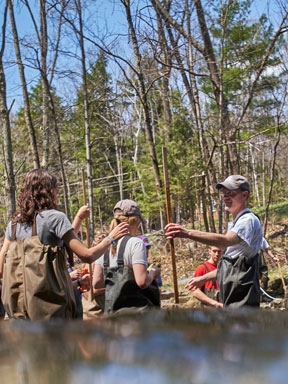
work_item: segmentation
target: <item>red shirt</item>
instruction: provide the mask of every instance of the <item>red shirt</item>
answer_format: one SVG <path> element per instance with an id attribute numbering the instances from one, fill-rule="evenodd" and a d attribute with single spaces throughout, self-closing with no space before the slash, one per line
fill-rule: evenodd
<path id="1" fill-rule="evenodd" d="M 206 262 L 201 264 L 198 266 L 197 267 L 194 273 L 194 277 L 201 276 L 209 272 L 217 269 L 217 266 L 207 261 Z M 204 289 L 214 289 L 219 290 L 219 286 L 217 280 L 213 280 L 206 282 L 204 286 L 201 288 L 204 292 Z M 206 268 L 204 264 L 208 265 L 207 266 L 207 268 Z"/>

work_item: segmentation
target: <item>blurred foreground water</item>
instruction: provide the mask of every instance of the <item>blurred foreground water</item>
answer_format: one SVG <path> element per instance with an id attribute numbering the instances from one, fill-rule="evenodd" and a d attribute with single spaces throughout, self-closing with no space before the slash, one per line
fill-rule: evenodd
<path id="1" fill-rule="evenodd" d="M 1 321 L 0 326 L 0 382 L 4 384 L 16 383 L 23 384 L 83 384 L 131 384 L 168 384 L 173 383 L 214 384 L 287 383 L 288 367 L 288 311 L 279 312 L 260 310 L 247 311 L 207 310 L 176 310 L 152 311 L 144 313 L 118 315 L 107 318 L 83 321 L 30 322 L 26 321 Z"/>

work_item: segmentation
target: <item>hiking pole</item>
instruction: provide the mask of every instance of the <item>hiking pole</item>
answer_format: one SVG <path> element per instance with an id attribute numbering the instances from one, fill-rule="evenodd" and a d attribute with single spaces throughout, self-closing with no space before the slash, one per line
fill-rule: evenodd
<path id="1" fill-rule="evenodd" d="M 164 181 L 165 188 L 166 204 L 166 208 L 167 222 L 170 223 L 172 222 L 170 193 L 169 180 L 168 174 L 167 159 L 167 149 L 164 147 L 162 147 L 162 157 L 163 163 Z M 178 291 L 177 274 L 175 257 L 175 253 L 174 240 L 172 237 L 170 240 L 169 238 L 171 257 L 173 274 L 174 292 L 175 303 L 178 304 L 179 302 L 179 295 Z"/>
<path id="2" fill-rule="evenodd" d="M 277 263 L 278 267 L 282 282 L 284 291 L 284 307 L 287 308 L 287 306 L 288 294 L 286 285 L 283 275 L 280 264 L 279 260 Z"/>
<path id="3" fill-rule="evenodd" d="M 86 194 L 86 187 L 84 174 L 84 170 L 82 167 L 82 185 L 83 195 L 84 205 L 88 204 L 87 203 Z M 87 217 L 85 220 L 86 231 L 86 235 L 87 247 L 90 248 L 90 236 L 89 225 L 89 221 Z M 92 276 L 92 267 L 90 263 L 89 262 L 89 266 L 90 284 L 90 291 L 91 301 L 93 301 L 93 297 Z"/>

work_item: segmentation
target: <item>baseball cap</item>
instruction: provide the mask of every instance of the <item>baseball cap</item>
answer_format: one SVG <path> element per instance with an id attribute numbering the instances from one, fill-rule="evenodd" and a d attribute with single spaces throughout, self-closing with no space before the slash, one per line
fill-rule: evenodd
<path id="1" fill-rule="evenodd" d="M 217 189 L 226 188 L 230 190 L 235 190 L 237 189 L 246 190 L 250 192 L 250 186 L 248 180 L 244 176 L 238 175 L 230 175 L 230 176 L 226 178 L 223 182 L 218 183 L 216 186 Z"/>
<path id="2" fill-rule="evenodd" d="M 151 244 L 148 239 L 145 235 L 138 235 L 137 237 L 141 239 L 146 247 L 150 247 L 151 245 Z"/>
<path id="3" fill-rule="evenodd" d="M 142 215 L 140 209 L 138 205 L 135 201 L 129 199 L 126 199 L 119 201 L 115 206 L 113 210 L 114 214 L 114 217 L 121 216 L 121 215 L 129 217 L 130 216 L 137 216 L 141 219 L 142 223 L 146 223 L 146 221 Z M 115 211 L 116 209 L 120 210 L 116 213 Z"/>

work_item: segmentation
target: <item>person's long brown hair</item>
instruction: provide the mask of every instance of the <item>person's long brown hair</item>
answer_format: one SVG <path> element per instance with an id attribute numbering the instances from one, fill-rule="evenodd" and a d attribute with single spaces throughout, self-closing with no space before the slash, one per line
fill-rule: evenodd
<path id="1" fill-rule="evenodd" d="M 18 215 L 18 221 L 23 222 L 31 223 L 34 219 L 36 213 L 43 210 L 52 209 L 57 209 L 57 197 L 55 191 L 57 187 L 57 178 L 46 171 L 41 169 L 36 169 L 27 173 L 24 178 L 19 195 L 17 202 L 18 203 L 19 211 L 15 216 Z"/>

